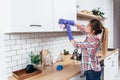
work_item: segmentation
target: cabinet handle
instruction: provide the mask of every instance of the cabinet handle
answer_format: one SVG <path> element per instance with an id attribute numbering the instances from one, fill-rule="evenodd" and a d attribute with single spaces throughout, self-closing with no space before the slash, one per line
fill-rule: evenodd
<path id="1" fill-rule="evenodd" d="M 119 53 L 114 54 L 117 55 Z"/>
<path id="2" fill-rule="evenodd" d="M 41 27 L 43 25 L 29 25 L 32 27 Z"/>
<path id="3" fill-rule="evenodd" d="M 107 59 L 108 60 L 112 59 L 111 58 L 111 57 Z"/>
<path id="4" fill-rule="evenodd" d="M 114 61 L 112 61 L 112 66 L 111 64 L 112 68 L 114 65 Z"/>

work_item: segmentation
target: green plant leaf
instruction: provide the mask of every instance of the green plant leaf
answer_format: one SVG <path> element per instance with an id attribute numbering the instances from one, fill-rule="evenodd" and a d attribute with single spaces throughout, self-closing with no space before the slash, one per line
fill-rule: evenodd
<path id="1" fill-rule="evenodd" d="M 31 59 L 31 63 L 33 64 L 37 64 L 38 65 L 41 60 L 41 59 L 40 55 L 31 53 L 30 55 L 29 55 Z"/>
<path id="2" fill-rule="evenodd" d="M 101 13 L 100 8 L 96 9 L 94 9 L 92 10 L 93 14 L 101 17 L 104 18 L 103 15 L 106 14 L 102 12 Z"/>

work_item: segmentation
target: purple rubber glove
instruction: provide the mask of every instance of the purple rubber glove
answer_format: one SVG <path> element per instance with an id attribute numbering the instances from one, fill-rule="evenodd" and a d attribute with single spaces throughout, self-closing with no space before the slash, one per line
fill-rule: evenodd
<path id="1" fill-rule="evenodd" d="M 69 25 L 67 23 L 65 26 L 67 30 L 67 34 L 70 41 L 74 39 L 73 38 L 71 30 Z"/>
<path id="2" fill-rule="evenodd" d="M 71 20 L 59 19 L 58 23 L 61 24 L 68 24 L 74 26 L 74 22 L 75 21 Z"/>

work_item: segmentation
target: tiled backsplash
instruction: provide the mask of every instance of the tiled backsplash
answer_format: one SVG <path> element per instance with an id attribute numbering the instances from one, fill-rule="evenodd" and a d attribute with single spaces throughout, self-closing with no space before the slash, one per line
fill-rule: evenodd
<path id="1" fill-rule="evenodd" d="M 44 49 L 48 49 L 52 55 L 53 59 L 54 62 L 58 60 L 59 58 L 60 52 L 64 50 L 62 49 L 66 49 L 70 51 L 70 53 L 72 53 L 74 49 L 70 42 L 69 42 L 68 38 L 66 34 L 66 32 L 55 32 L 51 33 L 19 33 L 5 34 L 4 36 L 5 48 L 6 54 L 6 58 L 7 70 L 8 76 L 11 75 L 11 74 L 13 71 L 21 69 L 26 67 L 26 65 L 30 63 L 29 55 L 31 51 L 37 54 L 42 50 Z M 84 36 L 82 34 L 78 32 L 74 32 L 73 35 L 76 41 L 80 41 L 84 40 Z"/>

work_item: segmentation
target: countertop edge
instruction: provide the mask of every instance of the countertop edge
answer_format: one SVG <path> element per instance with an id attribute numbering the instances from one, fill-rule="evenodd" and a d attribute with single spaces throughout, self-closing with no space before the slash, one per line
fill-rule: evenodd
<path id="1" fill-rule="evenodd" d="M 99 58 L 98 62 L 99 60 L 99 62 L 103 60 L 113 54 L 117 51 L 119 51 L 119 49 L 117 47 L 116 49 L 111 51 L 107 51 L 108 54 L 105 55 L 107 56 Z M 100 52 L 97 53 L 102 55 L 102 53 Z"/>

